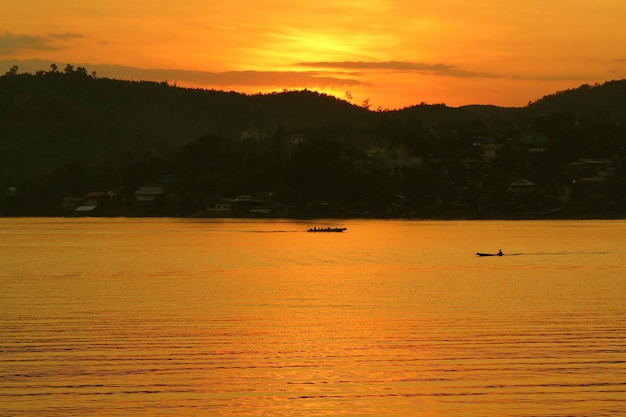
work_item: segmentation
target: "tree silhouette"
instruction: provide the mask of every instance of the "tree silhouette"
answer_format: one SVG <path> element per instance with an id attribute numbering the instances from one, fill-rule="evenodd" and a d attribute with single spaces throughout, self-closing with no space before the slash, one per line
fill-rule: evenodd
<path id="1" fill-rule="evenodd" d="M 10 69 L 5 75 L 11 76 L 12 75 L 17 75 L 19 67 L 15 65 L 13 65 Z"/>

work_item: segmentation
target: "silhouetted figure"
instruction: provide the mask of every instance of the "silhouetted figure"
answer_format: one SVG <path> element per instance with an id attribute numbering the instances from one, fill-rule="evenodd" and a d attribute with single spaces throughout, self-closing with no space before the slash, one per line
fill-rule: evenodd
<path id="1" fill-rule="evenodd" d="M 503 253 L 501 249 L 500 249 L 497 254 L 499 256 L 503 256 Z"/>

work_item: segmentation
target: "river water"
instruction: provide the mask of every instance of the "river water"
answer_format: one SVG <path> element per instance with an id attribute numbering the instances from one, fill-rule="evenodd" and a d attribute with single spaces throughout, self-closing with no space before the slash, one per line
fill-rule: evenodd
<path id="1" fill-rule="evenodd" d="M 363 220 L 327 222 L 149 219 L 0 219 L 0 416 L 325 416 L 626 416 L 626 221 L 393 221 Z M 347 226 L 345 233 L 306 233 L 307 227 Z M 502 248 L 505 257 L 476 257 L 475 252 L 495 252 Z"/>

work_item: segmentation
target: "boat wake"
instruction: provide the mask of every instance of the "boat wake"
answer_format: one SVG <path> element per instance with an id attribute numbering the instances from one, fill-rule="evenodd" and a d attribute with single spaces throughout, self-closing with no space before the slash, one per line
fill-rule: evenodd
<path id="1" fill-rule="evenodd" d="M 562 251 L 564 252 L 537 252 L 515 253 L 505 253 L 501 255 L 484 253 L 477 252 L 476 255 L 479 256 L 553 256 L 576 255 L 603 255 L 612 253 L 607 251 L 586 251 L 568 252 Z"/>

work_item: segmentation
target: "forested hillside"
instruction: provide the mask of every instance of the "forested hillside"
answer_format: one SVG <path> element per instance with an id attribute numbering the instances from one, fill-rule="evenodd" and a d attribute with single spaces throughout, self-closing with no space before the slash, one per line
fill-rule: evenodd
<path id="1" fill-rule="evenodd" d="M 493 106 L 450 107 L 423 104 L 396 111 L 374 111 L 325 95 L 309 91 L 290 91 L 277 94 L 242 95 L 238 93 L 178 88 L 167 83 L 133 82 L 100 78 L 83 68 L 66 67 L 62 72 L 55 68 L 35 74 L 20 74 L 15 68 L 0 79 L 0 215 L 75 215 L 71 199 L 84 206 L 92 195 L 89 215 L 216 215 L 355 216 L 469 217 L 473 218 L 559 216 L 623 216 L 626 206 L 621 193 L 626 185 L 624 163 L 626 136 L 626 81 L 614 81 L 552 94 L 524 108 L 501 108 Z M 151 204 L 144 204 L 139 197 L 142 187 L 162 190 Z M 231 202 L 227 212 L 219 213 L 214 210 L 216 200 Z M 257 197 L 243 201 L 242 195 Z"/>

